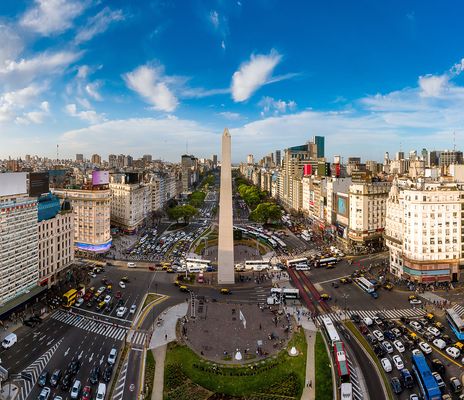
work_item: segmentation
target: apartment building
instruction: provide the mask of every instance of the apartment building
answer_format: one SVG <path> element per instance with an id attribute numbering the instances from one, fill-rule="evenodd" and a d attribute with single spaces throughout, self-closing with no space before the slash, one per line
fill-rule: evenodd
<path id="1" fill-rule="evenodd" d="M 385 236 L 386 244 L 390 252 L 390 270 L 395 276 L 416 282 L 429 283 L 444 281 L 454 281 L 460 278 L 460 262 L 463 253 L 462 244 L 462 225 L 464 202 L 464 191 L 455 183 L 444 184 L 436 182 L 425 183 L 424 181 L 414 183 L 403 181 L 395 181 L 390 191 L 387 203 L 387 210 Z"/>

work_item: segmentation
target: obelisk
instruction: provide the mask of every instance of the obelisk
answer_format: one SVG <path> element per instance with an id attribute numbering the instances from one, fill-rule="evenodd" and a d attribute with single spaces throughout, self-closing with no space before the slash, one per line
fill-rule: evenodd
<path id="1" fill-rule="evenodd" d="M 222 153 L 221 164 L 220 187 L 219 216 L 218 262 L 218 284 L 234 284 L 234 254 L 233 231 L 232 185 L 231 166 L 231 137 L 227 128 L 225 128 L 222 137 Z"/>

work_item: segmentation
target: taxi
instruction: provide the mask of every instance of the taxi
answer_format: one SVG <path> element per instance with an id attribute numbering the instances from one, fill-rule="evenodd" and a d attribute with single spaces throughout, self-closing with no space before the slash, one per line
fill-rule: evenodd
<path id="1" fill-rule="evenodd" d="M 189 291 L 188 290 L 188 287 L 184 285 L 180 285 L 179 287 L 180 291 L 185 292 Z"/>
<path id="2" fill-rule="evenodd" d="M 230 289 L 226 288 L 222 288 L 221 290 L 220 288 L 220 293 L 224 295 L 226 295 L 231 294 L 231 293 Z"/>
<path id="3" fill-rule="evenodd" d="M 331 298 L 328 294 L 324 293 L 322 295 L 321 293 L 320 299 L 323 300 L 330 300 Z"/>

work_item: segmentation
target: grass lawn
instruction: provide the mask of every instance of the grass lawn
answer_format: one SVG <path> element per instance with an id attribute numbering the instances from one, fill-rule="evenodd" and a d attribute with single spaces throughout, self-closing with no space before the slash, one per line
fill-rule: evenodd
<path id="1" fill-rule="evenodd" d="M 321 333 L 318 332 L 316 336 L 315 351 L 315 384 L 316 398 L 319 400 L 333 400 L 333 386 L 331 369 L 329 356 Z"/>
<path id="2" fill-rule="evenodd" d="M 379 360 L 370 346 L 364 337 L 361 333 L 352 322 L 348 321 L 344 323 L 346 326 L 358 340 L 369 354 L 376 364 L 377 367 L 380 372 L 386 388 L 388 393 L 389 398 L 394 398 L 394 397 L 390 383 L 381 365 Z"/>
<path id="3" fill-rule="evenodd" d="M 199 356 L 186 346 L 172 343 L 168 349 L 165 364 L 165 390 L 166 398 L 170 397 L 168 392 L 176 390 L 184 385 L 187 378 L 193 382 L 215 393 L 220 393 L 232 396 L 249 396 L 254 393 L 266 393 L 281 396 L 288 399 L 300 398 L 305 383 L 306 345 L 305 334 L 301 331 L 296 333 L 290 341 L 288 348 L 295 346 L 301 353 L 296 357 L 290 357 L 286 349 L 281 351 L 276 357 L 243 366 L 236 366 L 215 364 L 201 360 Z"/>
<path id="4" fill-rule="evenodd" d="M 162 296 L 152 293 L 148 293 L 144 302 L 142 309 L 143 309 L 150 303 L 160 298 Z"/>
<path id="5" fill-rule="evenodd" d="M 144 388 L 146 392 L 145 398 L 150 399 L 151 399 L 153 387 L 153 383 L 155 371 L 155 361 L 154 356 L 152 350 L 148 349 L 146 355 L 145 367 L 144 384 Z"/>

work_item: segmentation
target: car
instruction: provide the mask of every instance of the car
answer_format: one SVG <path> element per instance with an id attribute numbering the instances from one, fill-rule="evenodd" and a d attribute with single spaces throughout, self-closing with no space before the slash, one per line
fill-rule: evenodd
<path id="1" fill-rule="evenodd" d="M 373 345 L 377 343 L 377 341 L 376 337 L 369 333 L 366 336 L 366 338 L 372 346 Z"/>
<path id="2" fill-rule="evenodd" d="M 395 336 L 397 338 L 398 338 L 402 335 L 401 331 L 397 328 L 392 328 L 391 331 Z"/>
<path id="3" fill-rule="evenodd" d="M 105 383 L 106 383 L 110 382 L 113 370 L 113 365 L 111 364 L 107 364 L 103 373 L 103 377 L 102 378 Z"/>
<path id="4" fill-rule="evenodd" d="M 80 361 L 77 359 L 73 359 L 68 366 L 67 372 L 72 375 L 76 375 L 80 368 Z"/>
<path id="5" fill-rule="evenodd" d="M 124 300 L 121 298 L 120 298 L 117 303 L 117 307 L 120 307 L 124 305 Z"/>
<path id="6" fill-rule="evenodd" d="M 390 360 L 387 358 L 383 358 L 380 360 L 383 368 L 387 373 L 392 371 L 392 366 Z"/>
<path id="7" fill-rule="evenodd" d="M 455 347 L 451 346 L 445 349 L 445 352 L 450 356 L 455 359 L 459 357 L 460 355 L 460 350 Z"/>
<path id="8" fill-rule="evenodd" d="M 409 301 L 411 305 L 418 305 L 422 304 L 422 301 L 418 299 L 413 299 Z"/>
<path id="9" fill-rule="evenodd" d="M 376 316 L 375 316 L 372 318 L 375 324 L 379 326 L 383 324 L 383 321 L 381 319 Z"/>
<path id="10" fill-rule="evenodd" d="M 393 343 L 394 347 L 399 351 L 397 352 L 403 353 L 405 350 L 405 348 L 403 344 L 400 340 L 395 340 Z"/>
<path id="11" fill-rule="evenodd" d="M 379 358 L 384 356 L 385 355 L 385 351 L 383 347 L 377 344 L 375 345 L 373 345 L 373 350 L 374 352 Z"/>
<path id="12" fill-rule="evenodd" d="M 127 308 L 123 306 L 120 306 L 117 310 L 116 314 L 118 318 L 119 317 L 122 318 L 125 314 L 127 312 Z"/>
<path id="13" fill-rule="evenodd" d="M 78 399 L 81 391 L 81 384 L 80 380 L 75 380 L 70 392 L 70 395 L 71 399 Z"/>
<path id="14" fill-rule="evenodd" d="M 115 363 L 117 356 L 117 350 L 116 348 L 112 348 L 108 356 L 107 362 L 111 365 L 115 364 Z"/>
<path id="15" fill-rule="evenodd" d="M 107 304 L 111 301 L 111 297 L 112 296 L 109 295 L 105 296 L 105 297 L 103 301 Z"/>
<path id="16" fill-rule="evenodd" d="M 453 341 L 449 335 L 445 334 L 446 335 L 442 335 L 441 337 L 442 341 L 443 339 L 449 346 Z"/>
<path id="17" fill-rule="evenodd" d="M 422 329 L 422 325 L 418 322 L 416 321 L 412 321 L 408 324 L 412 327 L 413 330 L 418 331 Z"/>
<path id="18" fill-rule="evenodd" d="M 401 377 L 403 384 L 404 387 L 409 389 L 413 387 L 414 387 L 414 380 L 411 374 L 408 369 L 404 368 L 399 372 L 401 373 Z"/>
<path id="19" fill-rule="evenodd" d="M 384 340 L 384 336 L 382 332 L 378 330 L 374 330 L 373 333 L 373 334 L 378 341 L 382 341 Z"/>
<path id="20" fill-rule="evenodd" d="M 55 395 L 53 398 L 53 400 L 62 400 L 64 399 L 60 396 Z"/>
<path id="21" fill-rule="evenodd" d="M 121 279 L 121 282 L 128 283 L 130 282 L 129 278 L 127 276 L 123 276 Z"/>
<path id="22" fill-rule="evenodd" d="M 60 386 L 61 390 L 65 391 L 69 390 L 72 379 L 72 375 L 68 373 L 66 373 L 61 381 L 61 382 Z"/>
<path id="23" fill-rule="evenodd" d="M 44 387 L 41 391 L 38 397 L 38 400 L 47 400 L 49 397 L 51 392 L 50 388 L 46 387 Z"/>
<path id="24" fill-rule="evenodd" d="M 365 317 L 364 316 L 363 321 L 366 326 L 370 326 L 373 325 L 373 321 L 372 319 L 368 317 Z"/>
<path id="25" fill-rule="evenodd" d="M 382 345 L 385 350 L 388 354 L 393 353 L 393 348 L 391 344 L 390 343 L 390 342 L 386 341 L 386 340 L 382 342 Z"/>
<path id="26" fill-rule="evenodd" d="M 423 335 L 425 339 L 429 342 L 432 342 L 435 338 L 435 337 L 432 333 L 428 332 L 424 332 Z"/>
<path id="27" fill-rule="evenodd" d="M 92 278 L 96 278 L 97 275 L 93 272 L 89 272 L 88 275 Z"/>
<path id="28" fill-rule="evenodd" d="M 446 342 L 441 339 L 435 339 L 434 338 L 433 343 L 437 348 L 441 350 L 445 348 L 446 346 Z"/>
<path id="29" fill-rule="evenodd" d="M 84 302 L 84 298 L 81 297 L 77 299 L 75 303 L 76 308 L 77 307 L 80 307 Z"/>
<path id="30" fill-rule="evenodd" d="M 119 287 L 123 289 L 127 288 L 126 287 L 125 283 L 121 281 L 119 283 Z"/>
<path id="31" fill-rule="evenodd" d="M 420 342 L 419 343 L 419 347 L 422 352 L 426 354 L 428 354 L 432 353 L 432 349 L 430 345 L 427 343 L 422 341 Z"/>
<path id="32" fill-rule="evenodd" d="M 450 386 L 452 390 L 453 393 L 461 393 L 462 389 L 462 385 L 460 380 L 456 377 L 454 376 L 450 378 Z"/>
<path id="33" fill-rule="evenodd" d="M 357 314 L 352 314 L 350 317 L 351 320 L 356 323 L 360 323 L 361 321 L 361 317 Z"/>
<path id="34" fill-rule="evenodd" d="M 361 333 L 365 335 L 365 333 L 366 335 L 369 331 L 366 325 L 364 324 L 360 324 L 359 327 Z"/>
<path id="35" fill-rule="evenodd" d="M 391 384 L 393 391 L 395 394 L 399 394 L 401 393 L 403 389 L 400 381 L 399 378 L 395 377 L 394 376 L 391 380 Z"/>
<path id="36" fill-rule="evenodd" d="M 374 299 L 378 299 L 379 296 L 377 292 L 375 291 L 371 292 L 370 294 Z"/>
<path id="37" fill-rule="evenodd" d="M 129 312 L 131 313 L 129 314 L 135 314 L 137 307 L 136 303 L 135 305 L 134 303 L 130 308 Z"/>
<path id="38" fill-rule="evenodd" d="M 387 330 L 384 333 L 385 338 L 387 338 L 387 339 L 392 341 L 396 339 L 396 337 L 391 331 Z"/>
<path id="39" fill-rule="evenodd" d="M 97 365 L 90 370 L 90 375 L 89 380 L 92 385 L 96 385 L 97 384 L 99 379 L 100 379 L 100 367 Z"/>
<path id="40" fill-rule="evenodd" d="M 62 373 L 60 369 L 55 369 L 50 378 L 50 386 L 55 387 L 57 387 L 61 379 L 61 377 Z"/>
<path id="41" fill-rule="evenodd" d="M 39 387 L 45 387 L 47 383 L 49 375 L 49 374 L 47 370 L 43 370 L 38 379 L 37 383 Z"/>
<path id="42" fill-rule="evenodd" d="M 441 334 L 441 332 L 435 327 L 428 327 L 427 329 L 427 333 L 428 332 L 435 336 L 436 337 L 440 336 Z"/>
<path id="43" fill-rule="evenodd" d="M 81 400 L 91 400 L 91 387 L 89 386 L 85 386 L 82 391 Z"/>
<path id="44" fill-rule="evenodd" d="M 438 372 L 432 372 L 432 374 L 434 377 L 436 381 L 438 386 L 442 392 L 446 389 L 446 385 L 441 376 Z"/>
<path id="45" fill-rule="evenodd" d="M 409 400 L 420 400 L 419 396 L 416 394 L 414 393 L 409 396 Z"/>
<path id="46" fill-rule="evenodd" d="M 441 360 L 440 360 L 437 358 L 431 360 L 431 364 L 432 370 L 437 372 L 441 374 L 442 375 L 444 375 L 446 370 L 444 365 Z"/>
<path id="47" fill-rule="evenodd" d="M 395 365 L 395 366 L 399 371 L 403 369 L 404 367 L 404 363 L 401 357 L 402 356 L 396 355 L 395 354 L 392 358 L 393 362 Z"/>

